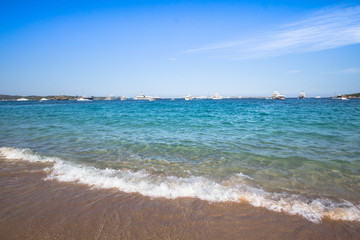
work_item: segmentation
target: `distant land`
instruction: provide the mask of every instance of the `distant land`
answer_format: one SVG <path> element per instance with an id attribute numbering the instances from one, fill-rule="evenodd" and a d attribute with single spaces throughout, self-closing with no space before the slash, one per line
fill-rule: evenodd
<path id="1" fill-rule="evenodd" d="M 14 101 L 18 99 L 23 97 L 29 100 L 40 100 L 41 98 L 45 98 L 49 100 L 75 100 L 82 96 L 58 95 L 51 95 L 43 96 L 31 95 L 27 96 L 19 95 L 8 95 L 0 94 L 0 101 Z M 349 98 L 360 98 L 360 93 L 355 93 L 351 94 L 346 94 L 340 96 L 345 96 Z M 91 96 L 92 99 L 97 100 L 103 100 L 107 97 L 103 97 L 99 96 L 100 97 Z M 264 97 L 242 97 L 245 98 L 266 98 Z M 118 98 L 113 98 L 116 99 L 120 99 L 120 97 L 116 97 Z M 237 97 L 232 97 L 235 98 L 239 98 Z"/>
<path id="2" fill-rule="evenodd" d="M 81 96 L 75 96 L 61 95 L 53 96 L 55 95 L 41 96 L 32 95 L 28 96 L 12 95 L 1 95 L 0 93 L 0 100 L 3 101 L 9 101 L 16 100 L 22 97 L 23 97 L 29 100 L 39 100 L 42 98 L 46 98 L 49 100 L 75 100 Z M 104 97 L 93 97 L 93 96 L 91 97 L 98 100 L 102 100 L 106 98 Z"/>
<path id="3" fill-rule="evenodd" d="M 346 97 L 351 98 L 360 98 L 360 93 L 356 93 L 354 94 L 349 94 L 345 95 Z"/>

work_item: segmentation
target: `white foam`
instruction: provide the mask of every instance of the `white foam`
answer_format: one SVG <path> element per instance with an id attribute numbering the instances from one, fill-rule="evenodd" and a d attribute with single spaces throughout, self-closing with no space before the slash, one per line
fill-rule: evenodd
<path id="1" fill-rule="evenodd" d="M 35 153 L 30 149 L 21 149 L 9 147 L 0 147 L 0 156 L 6 159 L 14 159 L 14 160 L 18 159 L 25 160 L 31 162 L 54 162 L 59 160 L 58 158 L 42 156 Z"/>
<path id="2" fill-rule="evenodd" d="M 307 199 L 299 195 L 293 195 L 282 193 L 270 193 L 258 188 L 248 186 L 243 183 L 243 179 L 248 177 L 240 173 L 235 175 L 227 181 L 219 182 L 214 181 L 205 177 L 195 176 L 184 178 L 172 176 L 159 176 L 151 174 L 144 170 L 138 171 L 106 169 L 99 169 L 92 167 L 69 163 L 59 159 L 40 156 L 27 149 L 4 148 L 0 148 L 0 154 L 7 158 L 16 158 L 31 161 L 54 162 L 53 167 L 45 170 L 49 172 L 46 179 L 56 180 L 64 182 L 76 182 L 88 185 L 95 188 L 115 188 L 125 192 L 132 193 L 136 192 L 146 196 L 155 197 L 163 197 L 171 199 L 182 197 L 192 197 L 214 202 L 222 202 L 229 201 L 238 202 L 245 201 L 256 207 L 263 207 L 276 212 L 282 212 L 294 215 L 300 215 L 312 222 L 319 223 L 325 217 L 336 220 L 360 221 L 360 207 L 353 204 L 347 201 L 339 202 L 334 202 L 327 199 Z"/>

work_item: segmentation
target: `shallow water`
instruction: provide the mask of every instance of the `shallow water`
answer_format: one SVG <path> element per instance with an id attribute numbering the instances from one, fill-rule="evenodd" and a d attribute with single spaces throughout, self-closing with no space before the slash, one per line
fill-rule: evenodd
<path id="1" fill-rule="evenodd" d="M 61 182 L 54 180 L 42 181 L 47 175 L 43 168 L 51 167 L 51 163 L 31 162 L 8 159 L 0 159 L 0 239 L 120 239 L 260 239 L 307 239 L 359 239 L 360 233 L 360 223 L 355 221 L 332 221 L 326 218 L 320 223 L 312 223 L 299 216 L 292 216 L 287 214 L 268 211 L 262 208 L 252 206 L 248 204 L 228 202 L 213 203 L 193 198 L 179 198 L 172 200 L 164 198 L 149 198 L 136 193 L 125 193 L 116 189 L 94 189 L 86 185 Z"/>
<path id="2" fill-rule="evenodd" d="M 0 154 L 5 158 L 52 163 L 46 168 L 48 180 L 83 183 L 98 188 L 116 188 L 127 193 L 139 193 L 145 196 L 171 198 L 192 197 L 213 202 L 245 202 L 274 211 L 300 215 L 313 222 L 319 222 L 325 217 L 336 220 L 360 221 L 360 101 L 356 99 L 345 101 L 329 99 L 287 99 L 283 101 L 260 99 L 239 99 L 235 100 L 201 100 L 197 101 L 165 100 L 152 102 L 142 101 L 42 102 L 0 102 Z"/>

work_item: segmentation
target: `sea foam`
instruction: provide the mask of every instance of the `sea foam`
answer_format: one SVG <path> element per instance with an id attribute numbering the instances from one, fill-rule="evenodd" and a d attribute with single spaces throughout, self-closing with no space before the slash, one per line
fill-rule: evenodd
<path id="1" fill-rule="evenodd" d="M 15 148 L 9 147 L 0 147 L 0 156 L 7 159 L 16 159 L 25 160 L 31 162 L 55 162 L 61 160 L 53 157 L 43 156 L 36 153 L 30 149 L 26 148 L 26 149 Z"/>
<path id="2" fill-rule="evenodd" d="M 259 188 L 254 188 L 243 183 L 242 179 L 249 177 L 241 173 L 235 175 L 226 181 L 217 182 L 206 177 L 200 176 L 193 176 L 185 178 L 170 176 L 161 176 L 152 174 L 144 170 L 136 171 L 129 170 L 101 169 L 90 166 L 85 166 L 65 161 L 58 158 L 43 156 L 35 153 L 29 149 L 21 149 L 5 147 L 0 147 L 0 153 L 3 158 L 10 159 L 19 159 L 34 162 L 53 162 L 53 167 L 45 169 L 48 174 L 45 180 L 55 180 L 63 182 L 74 182 L 88 185 L 94 188 L 99 188 L 106 189 L 115 188 L 128 193 L 139 193 L 146 196 L 153 197 L 164 197 L 170 199 L 182 197 L 191 197 L 213 202 L 246 202 L 256 207 L 263 207 L 271 211 L 287 213 L 293 215 L 299 215 L 314 223 L 320 223 L 325 216 L 334 220 L 360 221 L 360 206 L 355 205 L 349 201 L 335 202 L 328 199 L 310 199 L 300 195 L 293 195 L 286 193 L 271 193 Z"/>

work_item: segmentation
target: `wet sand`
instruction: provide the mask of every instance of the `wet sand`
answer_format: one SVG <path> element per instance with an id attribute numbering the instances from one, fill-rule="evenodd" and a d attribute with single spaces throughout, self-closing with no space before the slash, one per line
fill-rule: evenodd
<path id="1" fill-rule="evenodd" d="M 46 176 L 44 163 L 33 163 L 0 159 L 0 239 L 360 239 L 360 222 L 354 222 L 325 220 L 319 224 L 312 223 L 299 216 L 292 216 L 285 214 L 272 212 L 262 208 L 253 207 L 249 204 L 227 203 L 211 203 L 195 199 L 185 198 L 172 200 L 164 199 L 153 199 L 136 194 L 123 193 L 115 189 L 111 190 L 92 189 L 88 186 L 72 183 L 61 183 L 51 180 L 43 180 Z"/>

